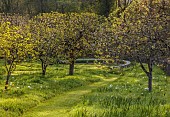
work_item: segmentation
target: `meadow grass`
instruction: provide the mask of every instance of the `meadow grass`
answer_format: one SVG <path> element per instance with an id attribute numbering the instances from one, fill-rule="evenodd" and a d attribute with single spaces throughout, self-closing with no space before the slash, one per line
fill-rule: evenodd
<path id="1" fill-rule="evenodd" d="M 5 70 L 3 66 L 0 67 L 0 117 L 16 117 L 20 116 L 29 109 L 57 95 L 59 95 L 65 92 L 67 92 L 75 88 L 85 86 L 99 81 L 104 77 L 102 73 L 103 73 L 103 69 L 104 68 L 99 65 L 83 65 L 81 64 L 75 65 L 75 75 L 71 76 L 68 75 L 68 65 L 63 64 L 59 65 L 52 65 L 47 68 L 47 75 L 42 77 L 41 72 L 41 67 L 40 63 L 36 62 L 25 62 L 18 65 L 17 66 L 10 79 L 10 83 L 8 91 L 4 91 L 5 78 L 6 78 L 5 74 Z M 1 60 L 0 65 L 3 65 Z"/>
<path id="2" fill-rule="evenodd" d="M 110 69 L 107 66 L 95 64 L 75 64 L 75 73 L 72 77 L 68 75 L 68 65 L 62 64 L 52 65 L 47 68 L 47 74 L 44 78 L 41 74 L 41 67 L 40 63 L 36 62 L 24 62 L 24 63 L 17 65 L 16 69 L 13 73 L 10 80 L 10 85 L 8 91 L 3 91 L 4 87 L 5 75 L 5 69 L 2 67 L 0 67 L 0 117 L 17 117 L 23 114 L 28 111 L 29 116 L 29 109 L 34 107 L 45 102 L 53 97 L 57 97 L 49 103 L 51 105 L 56 100 L 54 107 L 40 106 L 42 114 L 47 114 L 48 107 L 50 109 L 49 112 L 55 117 L 59 117 L 58 112 L 51 112 L 56 107 L 61 106 L 62 112 L 68 113 L 64 116 L 73 117 L 142 117 L 146 116 L 151 117 L 170 117 L 170 101 L 168 97 L 170 96 L 169 87 L 170 77 L 166 76 L 162 70 L 156 66 L 154 67 L 153 80 L 153 90 L 150 94 L 148 91 L 147 84 L 147 78 L 146 76 L 138 64 L 127 68 L 121 69 L 118 68 Z M 110 82 L 105 82 L 104 85 L 96 84 L 95 88 L 89 85 L 96 82 L 104 82 L 104 80 L 108 80 Z M 70 95 L 76 95 L 71 98 Z M 62 99 L 66 98 L 67 102 Z M 63 114 L 60 115 L 63 117 Z M 2 65 L 1 61 L 0 65 Z"/>
<path id="3" fill-rule="evenodd" d="M 148 92 L 147 83 L 147 78 L 143 71 L 141 69 L 139 65 L 137 63 L 137 65 L 126 68 L 122 70 L 118 69 L 114 69 L 109 72 L 117 73 L 115 74 L 119 75 L 117 79 L 111 83 L 93 90 L 88 95 L 84 95 L 83 99 L 82 97 L 82 102 L 77 105 L 70 113 L 69 117 L 169 117 L 170 115 L 170 101 L 168 97 L 170 96 L 169 93 L 169 83 L 170 77 L 166 76 L 163 71 L 159 68 L 155 66 L 154 68 L 153 81 L 153 90 L 152 92 Z"/>

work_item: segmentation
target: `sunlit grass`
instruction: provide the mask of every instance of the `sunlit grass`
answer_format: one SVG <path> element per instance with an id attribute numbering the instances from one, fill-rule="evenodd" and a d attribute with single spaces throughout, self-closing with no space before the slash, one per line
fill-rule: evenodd
<path id="1" fill-rule="evenodd" d="M 27 62 L 19 64 L 18 64 L 10 79 L 10 82 L 8 91 L 3 91 L 6 77 L 5 75 L 5 71 L 0 74 L 0 99 L 1 97 L 0 106 L 0 116 L 12 116 L 17 117 L 24 113 L 24 112 L 30 108 L 35 106 L 43 101 L 44 101 L 62 93 L 66 92 L 77 87 L 85 86 L 86 85 L 99 81 L 104 77 L 100 75 L 96 75 L 99 73 L 95 73 L 102 71 L 102 68 L 98 68 L 97 65 L 75 65 L 75 75 L 71 76 L 68 75 L 68 65 L 63 64 L 59 65 L 58 64 L 54 65 L 50 65 L 47 69 L 47 73 L 46 76 L 42 76 L 41 73 L 41 64 L 37 62 L 32 62 L 26 63 Z M 94 73 L 89 73 L 88 69 L 92 70 L 93 72 Z M 2 70 L 5 68 L 1 67 L 0 69 Z"/>
<path id="2" fill-rule="evenodd" d="M 33 107 L 40 104 L 45 101 L 55 97 L 55 102 L 52 100 L 46 103 L 50 105 L 50 106 L 43 105 L 38 107 L 35 113 L 29 112 L 33 115 L 42 116 L 52 116 L 56 117 L 60 116 L 77 117 L 110 117 L 114 116 L 119 117 L 125 116 L 128 117 L 149 116 L 168 117 L 170 113 L 169 98 L 170 94 L 169 87 L 170 77 L 166 76 L 163 71 L 159 68 L 155 66 L 153 76 L 153 92 L 149 93 L 147 87 L 147 77 L 138 64 L 137 65 L 122 69 L 117 68 L 113 69 L 108 69 L 108 67 L 104 65 L 93 64 L 75 64 L 75 73 L 72 77 L 68 75 L 68 65 L 62 64 L 50 65 L 47 69 L 47 73 L 44 78 L 41 74 L 41 64 L 37 62 L 32 62 L 26 63 L 19 64 L 16 69 L 11 76 L 9 90 L 7 91 L 3 91 L 5 82 L 5 74 L 4 67 L 0 67 L 3 72 L 0 73 L 0 117 L 17 117 L 21 115 Z M 88 85 L 96 82 L 100 83 L 93 86 L 88 86 Z M 66 91 L 65 95 L 62 94 Z M 74 88 L 77 88 L 74 92 Z"/>
<path id="3" fill-rule="evenodd" d="M 153 81 L 153 90 L 150 94 L 148 91 L 147 84 L 147 78 L 143 71 L 142 70 L 139 65 L 135 65 L 137 66 L 132 66 L 128 68 L 118 71 L 118 69 L 113 70 L 112 72 L 120 75 L 118 79 L 117 79 L 111 83 L 105 86 L 103 86 L 93 90 L 90 94 L 86 95 L 82 98 L 82 102 L 75 108 L 70 112 L 70 116 L 75 117 L 142 117 L 146 116 L 153 117 L 166 117 L 170 116 L 170 106 L 169 101 L 170 103 L 169 96 L 169 81 L 170 77 L 166 76 L 163 71 L 159 68 L 155 66 L 154 68 Z"/>

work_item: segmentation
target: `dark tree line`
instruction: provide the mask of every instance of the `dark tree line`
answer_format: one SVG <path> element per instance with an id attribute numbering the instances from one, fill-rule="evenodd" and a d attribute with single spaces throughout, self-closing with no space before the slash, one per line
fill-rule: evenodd
<path id="1" fill-rule="evenodd" d="M 115 9 L 116 4 L 119 3 L 117 0 L 0 0 L 0 12 L 7 13 L 16 13 L 25 14 L 36 15 L 40 13 L 45 13 L 53 11 L 56 11 L 61 13 L 70 12 L 91 12 L 96 13 L 100 15 L 108 16 L 111 10 Z"/>

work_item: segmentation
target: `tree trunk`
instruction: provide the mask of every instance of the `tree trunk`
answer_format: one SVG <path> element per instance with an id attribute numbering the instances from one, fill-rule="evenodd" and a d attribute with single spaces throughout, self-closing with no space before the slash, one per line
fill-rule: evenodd
<path id="1" fill-rule="evenodd" d="M 148 72 L 147 70 L 144 66 L 141 60 L 140 61 L 140 57 L 137 57 L 139 62 L 142 69 L 146 74 L 148 77 L 148 89 L 150 93 L 152 90 L 152 76 L 153 66 L 153 62 L 152 57 L 149 58 L 149 62 L 147 63 L 148 65 L 148 70 L 149 68 Z"/>
<path id="2" fill-rule="evenodd" d="M 73 75 L 74 73 L 74 62 L 75 64 L 74 60 L 72 60 L 69 67 L 69 75 Z"/>
<path id="3" fill-rule="evenodd" d="M 152 73 L 150 73 L 146 76 L 148 76 L 148 89 L 150 93 L 152 90 Z"/>
<path id="4" fill-rule="evenodd" d="M 42 73 L 43 76 L 47 75 L 46 74 L 46 70 L 47 66 L 42 59 L 40 59 L 41 61 Z"/>
<path id="5" fill-rule="evenodd" d="M 42 70 L 42 75 L 45 76 L 46 74 L 46 68 L 48 67 L 44 66 Z"/>
<path id="6" fill-rule="evenodd" d="M 121 7 L 121 3 L 120 0 L 117 0 L 117 6 L 118 8 Z"/>
<path id="7" fill-rule="evenodd" d="M 153 60 L 151 56 L 149 60 L 148 67 L 149 71 L 147 75 L 148 77 L 148 87 L 150 93 L 152 90 L 152 78 L 153 64 Z"/>
<path id="8" fill-rule="evenodd" d="M 64 4 L 62 4 L 61 7 L 61 13 L 65 13 Z"/>
<path id="9" fill-rule="evenodd" d="M 8 87 L 10 76 L 9 72 L 6 79 L 5 88 L 6 91 L 8 88 Z"/>

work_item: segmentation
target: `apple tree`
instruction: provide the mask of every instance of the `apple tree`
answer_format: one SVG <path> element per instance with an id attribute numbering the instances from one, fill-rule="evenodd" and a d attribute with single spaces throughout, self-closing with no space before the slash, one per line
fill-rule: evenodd
<path id="1" fill-rule="evenodd" d="M 10 22 L 6 20 L 2 21 L 1 20 L 0 27 L 0 40 L 1 42 L 0 47 L 0 51 L 1 55 L 4 60 L 6 70 L 7 74 L 5 85 L 5 90 L 8 89 L 8 85 L 9 83 L 10 77 L 12 73 L 15 69 L 16 68 L 16 64 L 20 62 L 25 59 L 31 49 L 30 38 L 29 27 L 24 20 L 19 22 L 16 24 L 14 20 L 16 20 L 16 18 L 12 18 L 14 22 Z M 22 15 L 20 18 L 22 19 Z M 25 26 L 22 25 L 26 24 L 25 25 Z"/>
<path id="2" fill-rule="evenodd" d="M 81 57 L 85 55 L 89 52 L 92 52 L 99 40 L 96 39 L 98 38 L 94 38 L 94 36 L 100 25 L 103 20 L 103 18 L 93 13 L 79 13 L 81 14 L 75 13 L 69 13 L 67 14 L 66 15 L 64 33 L 64 38 L 63 45 L 64 50 L 63 52 L 65 56 L 69 62 L 69 75 L 73 75 L 74 71 L 74 67 L 75 61 L 78 57 Z"/>
<path id="3" fill-rule="evenodd" d="M 133 57 L 133 59 L 140 63 L 140 65 L 143 70 L 146 74 L 148 78 L 148 87 L 149 91 L 152 91 L 153 68 L 154 64 L 155 64 L 161 60 L 170 56 L 170 5 L 170 1 L 166 0 L 139 0 L 137 1 L 133 1 L 129 6 L 124 12 L 119 20 L 121 22 L 117 23 L 117 26 L 116 34 L 119 40 L 119 47 L 123 49 L 122 54 L 122 55 L 126 53 Z M 148 65 L 145 66 L 144 63 Z"/>
<path id="4" fill-rule="evenodd" d="M 39 59 L 41 62 L 42 70 L 42 74 L 44 75 L 46 74 L 46 70 L 49 64 L 50 64 L 57 61 L 58 58 L 61 57 L 60 54 L 62 49 L 61 46 L 60 47 L 63 37 L 63 30 L 62 26 L 63 26 L 65 14 L 55 13 L 44 13 L 37 16 L 36 16 L 30 20 L 31 29 L 30 29 L 32 36 L 32 43 L 34 46 L 34 53 L 35 57 Z"/>

